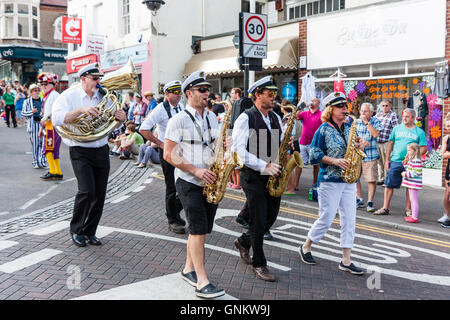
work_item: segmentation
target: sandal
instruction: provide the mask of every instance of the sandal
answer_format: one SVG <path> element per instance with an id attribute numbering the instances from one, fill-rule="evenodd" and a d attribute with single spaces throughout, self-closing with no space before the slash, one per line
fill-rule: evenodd
<path id="1" fill-rule="evenodd" d="M 295 196 L 296 194 L 297 193 L 286 192 L 286 190 L 283 194 L 283 195 L 290 196 Z"/>
<path id="2" fill-rule="evenodd" d="M 389 209 L 382 208 L 374 212 L 374 215 L 389 215 Z"/>
<path id="3" fill-rule="evenodd" d="M 406 217 L 410 217 L 412 213 L 413 212 L 409 209 L 406 209 L 405 211 L 405 215 Z"/>

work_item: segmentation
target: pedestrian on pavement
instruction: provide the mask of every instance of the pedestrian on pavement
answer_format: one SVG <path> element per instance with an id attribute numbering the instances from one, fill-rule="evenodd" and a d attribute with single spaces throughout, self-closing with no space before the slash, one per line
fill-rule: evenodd
<path id="1" fill-rule="evenodd" d="M 144 168 L 146 167 L 149 160 L 151 160 L 152 163 L 156 164 L 160 164 L 159 154 L 158 153 L 157 149 L 158 149 L 157 145 L 152 142 L 148 140 L 146 143 L 141 145 L 139 150 L 138 161 L 133 164 L 139 168 Z"/>
<path id="2" fill-rule="evenodd" d="M 342 261 L 338 264 L 339 269 L 357 275 L 361 275 L 365 272 L 351 262 L 351 250 L 354 244 L 356 217 L 356 183 L 345 183 L 342 178 L 342 170 L 347 170 L 351 164 L 345 159 L 351 124 L 345 121 L 348 114 L 348 105 L 344 94 L 340 92 L 333 92 L 322 101 L 326 107 L 321 115 L 323 123 L 316 132 L 310 146 L 310 164 L 321 164 L 318 179 L 320 186 L 318 195 L 319 209 L 319 217 L 314 223 L 309 231 L 305 243 L 299 247 L 300 258 L 305 264 L 317 264 L 311 253 L 312 244 L 318 243 L 329 229 L 339 208 L 340 224 L 341 228 L 340 245 L 342 249 Z M 357 147 L 364 149 L 364 143 L 363 139 L 357 139 Z"/>
<path id="3" fill-rule="evenodd" d="M 272 111 L 276 94 L 278 89 L 274 84 L 270 75 L 257 81 L 250 87 L 248 92 L 252 95 L 253 106 L 245 111 L 237 118 L 233 128 L 233 145 L 232 150 L 236 152 L 244 162 L 244 166 L 241 170 L 241 184 L 247 199 L 249 218 L 249 230 L 241 234 L 234 242 L 244 263 L 252 265 L 252 269 L 257 278 L 271 282 L 275 281 L 275 276 L 269 271 L 263 248 L 264 234 L 268 232 L 276 220 L 279 210 L 281 197 L 272 197 L 266 187 L 270 176 L 275 176 L 280 173 L 280 164 L 274 163 L 281 140 L 282 125 L 280 117 Z M 253 255 L 250 259 L 250 247 L 253 251 Z"/>
<path id="4" fill-rule="evenodd" d="M 445 179 L 445 190 L 443 203 L 444 207 L 444 213 L 442 217 L 438 219 L 438 222 L 442 224 L 442 226 L 446 228 L 450 228 L 450 146 L 449 135 L 447 134 L 443 139 L 441 150 L 442 157 L 443 163 L 447 162 L 446 166 Z M 446 114 L 444 125 L 445 123 L 445 128 L 449 133 L 450 129 L 450 112 Z"/>
<path id="5" fill-rule="evenodd" d="M 377 164 L 378 166 L 378 179 L 377 184 L 383 186 L 386 175 L 385 169 L 386 157 L 386 149 L 389 138 L 393 128 L 399 124 L 398 118 L 396 113 L 392 111 L 392 103 L 388 100 L 383 100 L 381 103 L 381 107 L 379 111 L 375 116 L 377 118 L 381 121 L 382 128 L 377 139 L 378 144 L 377 145 L 379 156 Z"/>
<path id="6" fill-rule="evenodd" d="M 134 98 L 134 93 L 130 91 L 128 94 L 128 103 L 127 101 L 128 107 L 127 120 L 129 121 L 133 121 L 134 123 L 134 109 L 136 105 L 136 102 Z"/>
<path id="7" fill-rule="evenodd" d="M 136 131 L 136 124 L 130 121 L 126 125 L 126 129 L 125 134 L 121 136 L 120 142 L 120 146 L 121 154 L 120 159 L 123 160 L 130 159 L 139 154 L 139 149 L 142 144 L 144 144 L 144 140 L 142 136 Z"/>
<path id="8" fill-rule="evenodd" d="M 173 165 L 164 159 L 165 135 L 168 121 L 177 114 L 184 109 L 180 102 L 182 93 L 181 89 L 182 83 L 178 80 L 174 80 L 166 84 L 163 89 L 165 94 L 165 100 L 156 107 L 148 116 L 142 124 L 139 131 L 144 138 L 157 145 L 161 166 L 164 176 L 165 186 L 166 184 L 165 201 L 166 214 L 168 221 L 168 227 L 170 231 L 179 234 L 185 234 L 185 220 L 181 218 L 180 213 L 183 207 L 177 193 L 174 174 L 175 168 Z M 156 137 L 151 130 L 156 124 Z"/>
<path id="9" fill-rule="evenodd" d="M 46 73 L 41 73 L 37 78 L 41 87 L 42 91 L 44 95 L 42 104 L 43 116 L 41 120 L 42 131 L 45 131 L 44 146 L 43 152 L 46 157 L 49 169 L 47 173 L 40 177 L 43 180 L 49 181 L 54 180 L 62 180 L 63 176 L 60 163 L 60 154 L 61 138 L 54 128 L 51 119 L 53 105 L 60 94 L 54 89 L 58 82 L 58 77 L 56 74 Z"/>
<path id="10" fill-rule="evenodd" d="M 146 103 L 142 100 L 142 98 L 140 94 L 136 94 L 135 97 L 136 104 L 133 112 L 135 121 L 136 129 L 139 129 L 140 126 L 143 121 L 148 107 Z"/>
<path id="11" fill-rule="evenodd" d="M 26 130 L 30 138 L 32 149 L 32 156 L 33 160 L 32 164 L 35 169 L 43 168 L 47 167 L 46 159 L 43 153 L 43 140 L 39 134 L 41 130 L 41 115 L 43 99 L 40 96 L 40 88 L 36 84 L 32 84 L 29 89 L 29 93 L 30 97 L 25 100 L 22 110 L 22 115 L 27 121 L 27 128 Z"/>
<path id="12" fill-rule="evenodd" d="M 390 203 L 393 195 L 394 189 L 399 189 L 402 182 L 402 176 L 401 174 L 405 169 L 402 163 L 407 153 L 407 145 L 413 142 L 417 143 L 420 147 L 421 152 L 420 157 L 427 152 L 427 146 L 426 137 L 424 131 L 415 125 L 415 109 L 407 108 L 402 111 L 402 123 L 394 128 L 391 133 L 388 143 L 386 147 L 385 162 L 386 177 L 385 181 L 384 202 L 383 207 L 373 213 L 376 215 L 388 215 Z M 411 204 L 409 200 L 409 194 L 407 189 L 406 192 L 406 201 L 405 216 L 409 216 L 411 213 Z"/>
<path id="13" fill-rule="evenodd" d="M 144 96 L 147 101 L 148 102 L 146 102 L 148 106 L 146 116 L 152 111 L 154 110 L 159 103 L 157 103 L 157 101 L 154 97 L 154 93 L 150 91 L 146 91 L 145 93 L 144 91 Z"/>
<path id="14" fill-rule="evenodd" d="M 15 102 L 15 97 L 13 93 L 11 91 L 11 86 L 7 85 L 5 89 L 6 91 L 2 96 L 2 101 L 3 99 L 5 105 L 5 109 L 6 121 L 7 127 L 10 127 L 10 118 L 11 118 L 14 128 L 18 127 L 17 126 L 17 125 L 14 102 Z"/>
<path id="15" fill-rule="evenodd" d="M 204 183 L 213 183 L 216 179 L 215 172 L 208 170 L 214 155 L 214 142 L 218 135 L 219 127 L 215 114 L 206 110 L 207 98 L 211 86 L 205 79 L 204 71 L 195 71 L 182 83 L 182 90 L 187 98 L 186 110 L 175 115 L 168 123 L 164 143 L 164 160 L 176 167 L 175 174 L 177 176 L 176 187 L 188 221 L 188 232 L 186 263 L 181 273 L 182 278 L 192 285 L 196 287 L 195 292 L 197 296 L 205 298 L 214 298 L 225 294 L 224 290 L 218 288 L 209 281 L 205 267 L 205 243 L 206 235 L 212 232 L 217 205 L 207 202 L 203 193 Z"/>
<path id="16" fill-rule="evenodd" d="M 26 98 L 23 88 L 19 87 L 17 89 L 17 93 L 15 97 L 15 110 L 18 124 L 21 126 L 24 126 L 24 119 L 22 116 L 22 112 L 23 104 Z"/>
<path id="17" fill-rule="evenodd" d="M 102 245 L 101 241 L 95 236 L 97 228 L 101 218 L 105 199 L 110 167 L 108 140 L 108 135 L 96 140 L 88 142 L 80 142 L 70 139 L 63 140 L 69 147 L 70 156 L 74 173 L 78 183 L 78 191 L 75 197 L 73 215 L 70 225 L 71 238 L 75 245 L 82 247 L 86 247 L 86 237 L 89 244 L 96 245 Z M 100 115 L 96 106 L 101 102 L 102 96 L 96 88 L 102 75 L 99 71 L 99 66 L 96 62 L 81 68 L 78 72 L 82 85 L 75 89 L 63 92 L 53 107 L 51 121 L 56 126 L 63 126 L 70 123 L 82 114 L 97 119 Z M 120 109 L 115 112 L 114 116 L 118 123 L 117 128 L 127 119 L 124 111 Z"/>
<path id="18" fill-rule="evenodd" d="M 376 184 L 378 177 L 377 163 L 379 156 L 377 144 L 377 138 L 382 128 L 381 122 L 378 118 L 372 117 L 374 110 L 374 106 L 370 103 L 362 103 L 360 110 L 360 117 L 357 121 L 356 132 L 361 139 L 368 141 L 369 145 L 364 150 L 366 156 L 362 161 L 362 168 L 356 185 L 357 187 L 357 197 L 356 202 L 358 208 L 364 208 L 364 203 L 361 186 L 361 177 L 363 174 L 365 182 L 368 184 L 368 193 L 367 212 L 374 212 L 375 210 L 373 201 L 376 189 Z"/>
<path id="19" fill-rule="evenodd" d="M 418 194 L 418 190 L 422 189 L 422 162 L 420 158 L 420 146 L 416 143 L 410 143 L 407 147 L 407 153 L 404 160 L 402 162 L 406 170 L 401 173 L 403 178 L 402 186 L 407 188 L 411 205 L 411 214 L 405 217 L 405 221 L 409 223 L 418 223 L 419 207 Z"/>

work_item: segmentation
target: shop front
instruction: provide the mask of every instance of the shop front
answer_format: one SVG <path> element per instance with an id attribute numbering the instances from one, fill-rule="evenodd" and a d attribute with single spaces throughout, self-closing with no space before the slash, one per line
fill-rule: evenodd
<path id="1" fill-rule="evenodd" d="M 68 75 L 70 85 L 75 82 L 78 82 L 79 80 L 77 73 L 81 68 L 92 63 L 99 62 L 98 55 L 94 54 L 88 54 L 90 55 L 86 55 L 69 59 L 67 60 L 66 65 L 66 71 Z"/>
<path id="2" fill-rule="evenodd" d="M 65 58 L 67 54 L 67 50 L 62 49 L 48 48 L 30 47 L 16 45 L 12 46 L 0 46 L 0 57 L 3 61 L 0 67 L 0 78 L 10 81 L 18 80 L 21 84 L 29 84 L 35 82 L 38 74 L 41 70 L 58 74 L 61 78 L 62 74 L 59 72 L 65 65 Z"/>
<path id="3" fill-rule="evenodd" d="M 307 22 L 307 73 L 303 79 L 312 79 L 315 89 L 313 94 L 302 91 L 300 96 L 313 96 L 322 99 L 332 91 L 340 91 L 346 94 L 351 106 L 351 112 L 358 116 L 360 105 L 364 102 L 373 103 L 376 112 L 382 100 L 390 100 L 394 110 L 401 119 L 401 111 L 408 107 L 416 110 L 416 125 L 422 128 L 426 133 L 428 145 L 428 153 L 424 159 L 424 183 L 442 186 L 440 150 L 442 133 L 443 101 L 432 92 L 435 86 L 435 70 L 445 58 L 446 0 L 421 1 L 413 0 L 376 5 L 323 17 L 310 18 Z"/>

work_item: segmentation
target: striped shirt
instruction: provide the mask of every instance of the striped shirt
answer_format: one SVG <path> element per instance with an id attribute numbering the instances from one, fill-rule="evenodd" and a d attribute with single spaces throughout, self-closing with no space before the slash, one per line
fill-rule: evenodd
<path id="1" fill-rule="evenodd" d="M 385 115 L 382 111 L 376 114 L 375 117 L 379 119 L 381 121 L 382 129 L 379 134 L 378 139 L 378 143 L 384 143 L 388 141 L 391 133 L 394 127 L 399 124 L 397 114 L 391 110 L 387 113 Z"/>
<path id="2" fill-rule="evenodd" d="M 416 158 L 411 160 L 405 165 L 405 171 L 402 186 L 413 189 L 422 189 L 422 162 L 420 159 Z"/>

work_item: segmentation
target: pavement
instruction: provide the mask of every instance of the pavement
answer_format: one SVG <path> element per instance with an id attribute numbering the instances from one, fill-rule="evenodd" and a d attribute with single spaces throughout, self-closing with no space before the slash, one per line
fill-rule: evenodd
<path id="1" fill-rule="evenodd" d="M 65 145 L 61 150 L 64 178 L 61 182 L 40 181 L 39 175 L 46 172 L 31 168 L 31 155 L 27 153 L 29 143 L 24 128 L 8 129 L 0 123 L 0 137 L 5 152 L 0 153 L 0 161 L 6 164 L 0 174 L 0 188 L 3 192 L 0 220 L 0 300 L 182 300 L 198 300 L 192 287 L 180 278 L 180 274 L 185 261 L 187 235 L 178 235 L 169 231 L 164 211 L 164 181 L 158 164 L 142 170 L 133 166 L 133 161 L 111 157 L 111 171 L 104 211 L 97 234 L 104 244 L 99 247 L 91 246 L 80 248 L 73 245 L 68 231 L 76 185 Z M 209 280 L 225 290 L 227 294 L 220 299 L 228 301 L 236 299 L 257 301 L 278 300 L 350 300 L 447 299 L 450 295 L 450 276 L 448 272 L 450 249 L 447 230 L 434 221 L 441 216 L 443 190 L 425 187 L 420 196 L 421 205 L 420 222 L 417 226 L 406 225 L 403 221 L 404 193 L 395 191 L 390 216 L 373 216 L 362 210 L 358 210 L 355 245 L 352 254 L 353 261 L 368 272 L 361 278 L 341 271 L 336 267 L 340 260 L 339 236 L 340 228 L 337 219 L 322 241 L 313 248 L 318 265 L 312 266 L 301 263 L 297 248 L 304 240 L 309 229 L 317 218 L 317 203 L 307 200 L 307 191 L 311 182 L 311 169 L 305 168 L 300 184 L 300 190 L 296 196 L 283 198 L 280 213 L 272 229 L 275 241 L 265 241 L 264 246 L 269 268 L 277 278 L 277 282 L 269 283 L 256 279 L 251 267 L 242 262 L 232 242 L 245 230 L 234 221 L 246 198 L 238 191 L 229 188 L 217 211 L 213 232 L 207 236 L 205 258 Z M 382 189 L 378 188 L 375 204 L 381 203 Z M 171 309 L 172 314 L 181 309 Z"/>

